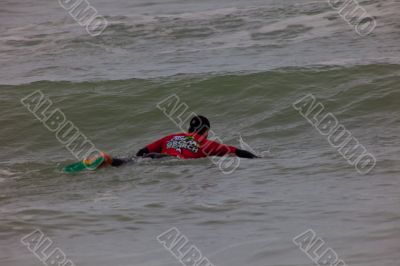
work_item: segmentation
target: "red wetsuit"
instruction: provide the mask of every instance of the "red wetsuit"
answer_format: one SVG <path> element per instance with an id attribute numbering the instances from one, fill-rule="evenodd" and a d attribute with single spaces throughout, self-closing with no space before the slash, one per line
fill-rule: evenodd
<path id="1" fill-rule="evenodd" d="M 231 153 L 235 153 L 237 148 L 230 146 L 221 144 L 217 142 L 206 139 L 204 136 L 200 136 L 194 133 L 180 133 L 176 134 L 172 134 L 158 140 L 146 146 L 150 153 L 160 153 L 178 157 L 182 159 L 189 159 L 200 158 L 210 156 L 223 156 Z"/>

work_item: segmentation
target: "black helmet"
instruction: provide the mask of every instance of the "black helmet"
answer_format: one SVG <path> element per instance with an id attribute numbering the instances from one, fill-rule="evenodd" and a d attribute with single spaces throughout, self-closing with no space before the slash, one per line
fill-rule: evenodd
<path id="1" fill-rule="evenodd" d="M 208 119 L 206 117 L 199 115 L 200 116 L 196 116 L 191 119 L 189 129 L 189 133 L 198 133 L 199 135 L 203 135 L 206 131 L 210 129 L 210 123 Z"/>

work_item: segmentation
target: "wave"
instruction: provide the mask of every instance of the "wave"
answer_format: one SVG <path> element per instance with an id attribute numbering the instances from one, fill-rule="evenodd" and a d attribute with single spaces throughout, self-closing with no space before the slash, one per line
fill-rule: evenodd
<path id="1" fill-rule="evenodd" d="M 2 155 L 4 161 L 8 161 L 10 157 L 26 156 L 40 149 L 45 157 L 53 153 L 52 160 L 63 158 L 62 148 L 51 133 L 20 103 L 20 99 L 36 90 L 40 90 L 53 101 L 54 108 L 60 108 L 65 114 L 67 118 L 96 143 L 101 143 L 102 149 L 118 152 L 132 152 L 153 139 L 180 129 L 157 108 L 158 103 L 173 94 L 177 95 L 182 103 L 188 104 L 187 116 L 192 112 L 205 115 L 209 117 L 215 130 L 224 141 L 238 143 L 239 135 L 243 136 L 244 140 L 257 145 L 261 151 L 269 150 L 271 143 L 278 145 L 293 142 L 293 138 L 308 138 L 314 130 L 292 106 L 295 101 L 311 93 L 325 106 L 326 111 L 334 113 L 340 121 L 362 136 L 364 129 L 375 130 L 385 126 L 388 139 L 395 135 L 394 130 L 399 123 L 399 119 L 395 114 L 399 112 L 398 101 L 399 97 L 400 65 L 370 65 L 345 68 L 341 67 L 327 67 L 303 69 L 295 68 L 255 73 L 210 74 L 206 75 L 179 75 L 167 78 L 144 80 L 135 79 L 114 81 L 80 82 L 81 83 L 44 81 L 14 86 L 0 86 L 3 92 L 1 117 L 2 124 L 7 125 L 1 133 L 1 143 L 6 154 Z"/>
<path id="2" fill-rule="evenodd" d="M 0 39 L 0 59 L 7 63 L 0 79 L 1 84 L 19 84 L 41 80 L 67 80 L 75 82 L 93 80 L 125 80 L 129 78 L 149 78 L 170 76 L 179 74 L 220 72 L 263 71 L 287 67 L 312 67 L 316 65 L 339 65 L 343 66 L 399 63 L 397 28 L 392 1 L 386 3 L 360 2 L 368 11 L 379 19 L 378 26 L 372 35 L 362 39 L 353 30 L 328 3 L 312 2 L 285 1 L 284 3 L 254 4 L 227 6 L 223 4 L 218 4 L 212 7 L 205 3 L 197 8 L 186 8 L 175 10 L 176 5 L 157 3 L 159 12 L 146 12 L 139 7 L 133 14 L 124 12 L 104 14 L 109 23 L 107 28 L 100 37 L 93 38 L 71 18 L 66 19 L 67 14 L 61 12 L 64 16 L 57 16 L 51 21 L 44 15 L 23 25 L 6 26 Z"/>

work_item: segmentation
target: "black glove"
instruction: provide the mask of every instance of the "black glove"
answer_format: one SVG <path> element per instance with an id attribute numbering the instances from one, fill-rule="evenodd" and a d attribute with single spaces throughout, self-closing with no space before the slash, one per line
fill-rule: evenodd
<path id="1" fill-rule="evenodd" d="M 259 156 L 255 155 L 252 153 L 245 150 L 238 149 L 237 148 L 235 153 L 238 157 L 252 159 L 257 158 L 261 158 Z"/>
<path id="2" fill-rule="evenodd" d="M 149 153 L 149 151 L 147 147 L 141 149 L 137 152 L 136 156 L 141 157 L 145 156 L 144 155 Z"/>

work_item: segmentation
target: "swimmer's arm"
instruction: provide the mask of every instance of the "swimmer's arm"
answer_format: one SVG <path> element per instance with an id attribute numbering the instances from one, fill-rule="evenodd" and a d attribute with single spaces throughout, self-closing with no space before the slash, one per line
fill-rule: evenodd
<path id="1" fill-rule="evenodd" d="M 141 149 L 136 153 L 136 156 L 141 157 L 142 157 L 147 154 L 150 153 L 149 149 L 146 147 L 145 147 Z"/>
<path id="2" fill-rule="evenodd" d="M 239 149 L 236 148 L 235 155 L 241 158 L 245 158 L 249 159 L 260 158 L 260 157 L 250 152 L 245 150 Z"/>
<path id="3" fill-rule="evenodd" d="M 145 154 L 156 153 L 161 153 L 163 145 L 163 142 L 164 144 L 166 138 L 168 138 L 168 136 L 163 138 L 162 138 L 148 145 L 141 149 L 137 152 L 136 156 L 141 157 L 143 157 L 147 155 Z"/>
<path id="4" fill-rule="evenodd" d="M 237 157 L 250 159 L 259 158 L 258 156 L 252 153 L 245 150 L 239 149 L 233 146 L 226 145 L 213 141 L 208 141 L 206 145 L 206 147 L 204 147 L 204 152 L 209 156 L 221 156 L 230 155 L 237 156 Z"/>

